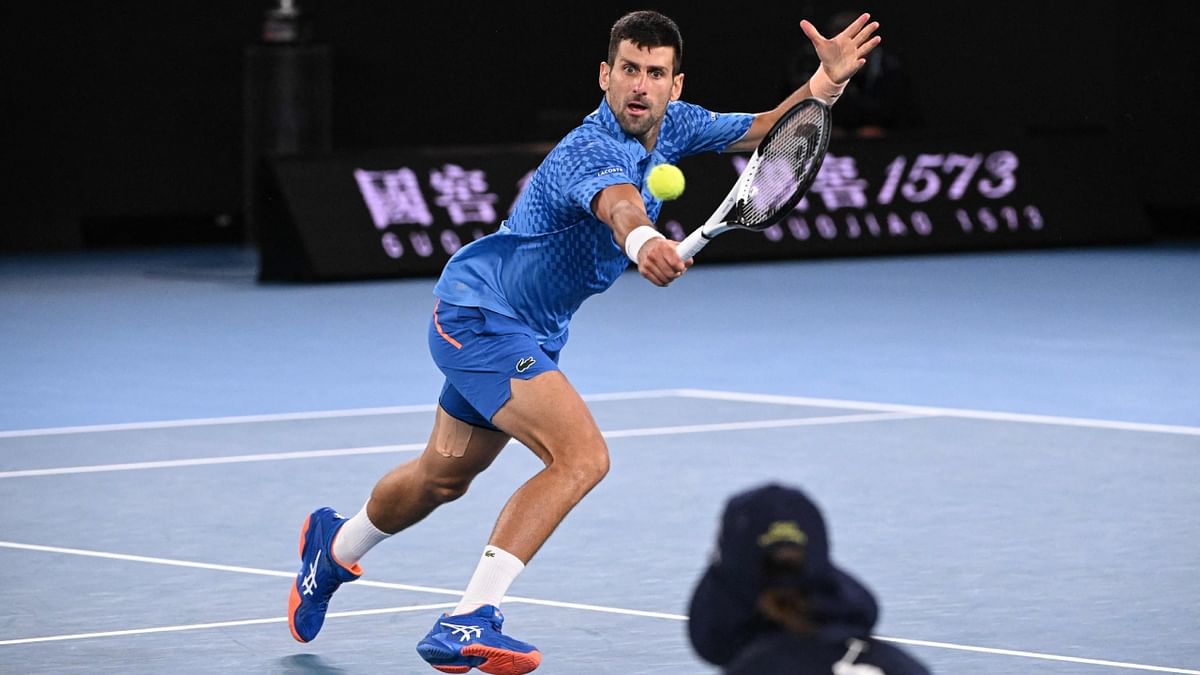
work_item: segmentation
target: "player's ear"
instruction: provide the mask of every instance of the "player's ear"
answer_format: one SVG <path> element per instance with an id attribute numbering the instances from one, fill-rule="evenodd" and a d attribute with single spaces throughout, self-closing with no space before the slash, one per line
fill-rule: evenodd
<path id="1" fill-rule="evenodd" d="M 599 85 L 602 91 L 607 92 L 609 84 L 609 77 L 611 70 L 609 64 L 603 60 L 600 64 L 599 73 Z"/>
<path id="2" fill-rule="evenodd" d="M 679 73 L 673 78 L 671 94 L 670 100 L 674 101 L 677 100 L 681 97 L 684 79 L 684 73 Z"/>

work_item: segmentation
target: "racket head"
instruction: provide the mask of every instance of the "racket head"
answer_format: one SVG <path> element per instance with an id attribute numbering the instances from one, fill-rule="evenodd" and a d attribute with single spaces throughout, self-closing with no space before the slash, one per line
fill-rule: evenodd
<path id="1" fill-rule="evenodd" d="M 728 225 L 756 231 L 765 230 L 792 211 L 811 185 L 819 171 L 827 150 L 832 128 L 831 112 L 828 105 L 815 98 L 806 98 L 787 111 L 766 134 L 751 158 L 745 171 L 754 171 L 740 184 L 737 198 L 725 220 Z"/>

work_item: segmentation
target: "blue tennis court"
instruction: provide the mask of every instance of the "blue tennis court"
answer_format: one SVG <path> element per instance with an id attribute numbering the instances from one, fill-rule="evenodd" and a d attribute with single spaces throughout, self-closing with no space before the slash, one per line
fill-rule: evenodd
<path id="1" fill-rule="evenodd" d="M 512 588 L 505 629 L 541 647 L 545 673 L 706 673 L 686 642 L 684 612 L 715 535 L 718 514 L 730 493 L 769 480 L 799 485 L 820 503 L 830 524 L 835 558 L 876 592 L 883 610 L 878 635 L 900 642 L 939 673 L 1200 673 L 1200 245 L 1162 245 L 696 267 L 667 291 L 629 275 L 580 310 L 561 364 L 588 401 L 613 454 L 610 476 L 572 513 Z M 379 474 L 424 448 L 441 379 L 424 346 L 433 280 L 306 285 L 257 284 L 253 254 L 237 248 L 0 257 L 0 559 L 5 565 L 0 623 L 0 672 L 427 673 L 413 647 L 439 612 L 454 605 L 504 500 L 541 465 L 523 447 L 511 446 L 465 497 L 377 548 L 363 562 L 365 576 L 336 594 L 325 630 L 309 645 L 293 642 L 284 617 L 300 522 L 317 505 L 356 512 Z"/>

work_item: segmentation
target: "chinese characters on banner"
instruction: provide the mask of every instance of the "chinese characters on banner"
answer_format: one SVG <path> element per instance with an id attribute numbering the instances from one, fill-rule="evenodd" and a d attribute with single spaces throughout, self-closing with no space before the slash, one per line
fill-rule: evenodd
<path id="1" fill-rule="evenodd" d="M 745 234 L 719 239 L 703 253 L 706 260 L 744 260 L 1082 244 L 1139 240 L 1148 235 L 1145 223 L 1120 199 L 1120 191 L 1102 188 L 1111 175 L 1105 168 L 1103 147 L 1072 147 L 1070 153 L 1027 141 L 998 144 L 907 141 L 882 143 L 844 142 L 831 149 L 807 195 L 791 214 L 761 234 Z M 437 269 L 460 247 L 495 230 L 509 213 L 543 155 L 533 153 L 457 154 L 454 162 L 438 161 L 436 153 L 401 157 L 391 167 L 355 168 L 352 174 L 370 219 L 363 233 L 371 233 L 371 223 L 383 254 L 406 269 Z M 725 194 L 747 162 L 747 155 L 708 155 L 684 159 L 681 165 L 688 177 L 688 192 L 680 199 L 666 204 L 656 226 L 677 241 L 705 220 L 717 204 L 704 196 Z"/>
<path id="2" fill-rule="evenodd" d="M 829 153 L 808 192 L 791 215 L 762 233 L 769 241 L 778 242 L 790 237 L 798 241 L 808 241 L 815 236 L 825 240 L 907 236 L 928 237 L 934 233 L 935 220 L 921 205 L 937 200 L 940 206 L 952 205 L 955 224 L 965 236 L 977 231 L 992 233 L 1005 229 L 1011 232 L 1043 230 L 1044 221 L 1037 204 L 1005 201 L 1017 187 L 1018 156 L 1008 149 L 988 153 L 962 154 L 935 154 L 897 155 L 887 163 L 877 181 L 869 181 L 860 174 L 856 157 Z M 681 224 L 666 223 L 666 232 L 680 239 L 686 232 Z M 740 174 L 747 164 L 747 157 L 735 156 L 730 159 L 734 170 Z"/>
<path id="3" fill-rule="evenodd" d="M 416 224 L 429 229 L 436 223 L 419 175 L 411 168 L 404 167 L 396 170 L 370 171 L 356 168 L 354 176 L 376 229 L 382 232 L 381 241 L 384 251 L 393 259 L 402 258 L 406 252 L 405 244 L 397 233 L 389 230 L 391 226 Z M 430 171 L 426 184 L 433 196 L 433 204 L 455 226 L 478 224 L 472 231 L 472 238 L 478 238 L 495 229 L 500 223 L 495 206 L 499 196 L 489 190 L 486 172 L 481 169 L 468 170 L 456 164 L 446 164 Z M 410 232 L 409 245 L 416 254 L 423 258 L 431 256 L 435 251 L 433 239 L 427 231 Z M 465 244 L 456 230 L 444 229 L 437 233 L 438 244 L 448 257 Z"/>

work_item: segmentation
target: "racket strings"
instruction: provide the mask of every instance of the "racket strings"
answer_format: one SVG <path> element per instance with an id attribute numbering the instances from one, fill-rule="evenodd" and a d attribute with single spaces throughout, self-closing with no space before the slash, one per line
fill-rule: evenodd
<path id="1" fill-rule="evenodd" d="M 808 183 L 819 166 L 828 138 L 827 112 L 814 105 L 801 109 L 773 130 L 771 136 L 758 150 L 758 163 L 756 171 L 742 199 L 740 219 L 743 223 L 759 223 L 772 221 L 781 209 L 786 208 L 800 186 Z"/>

